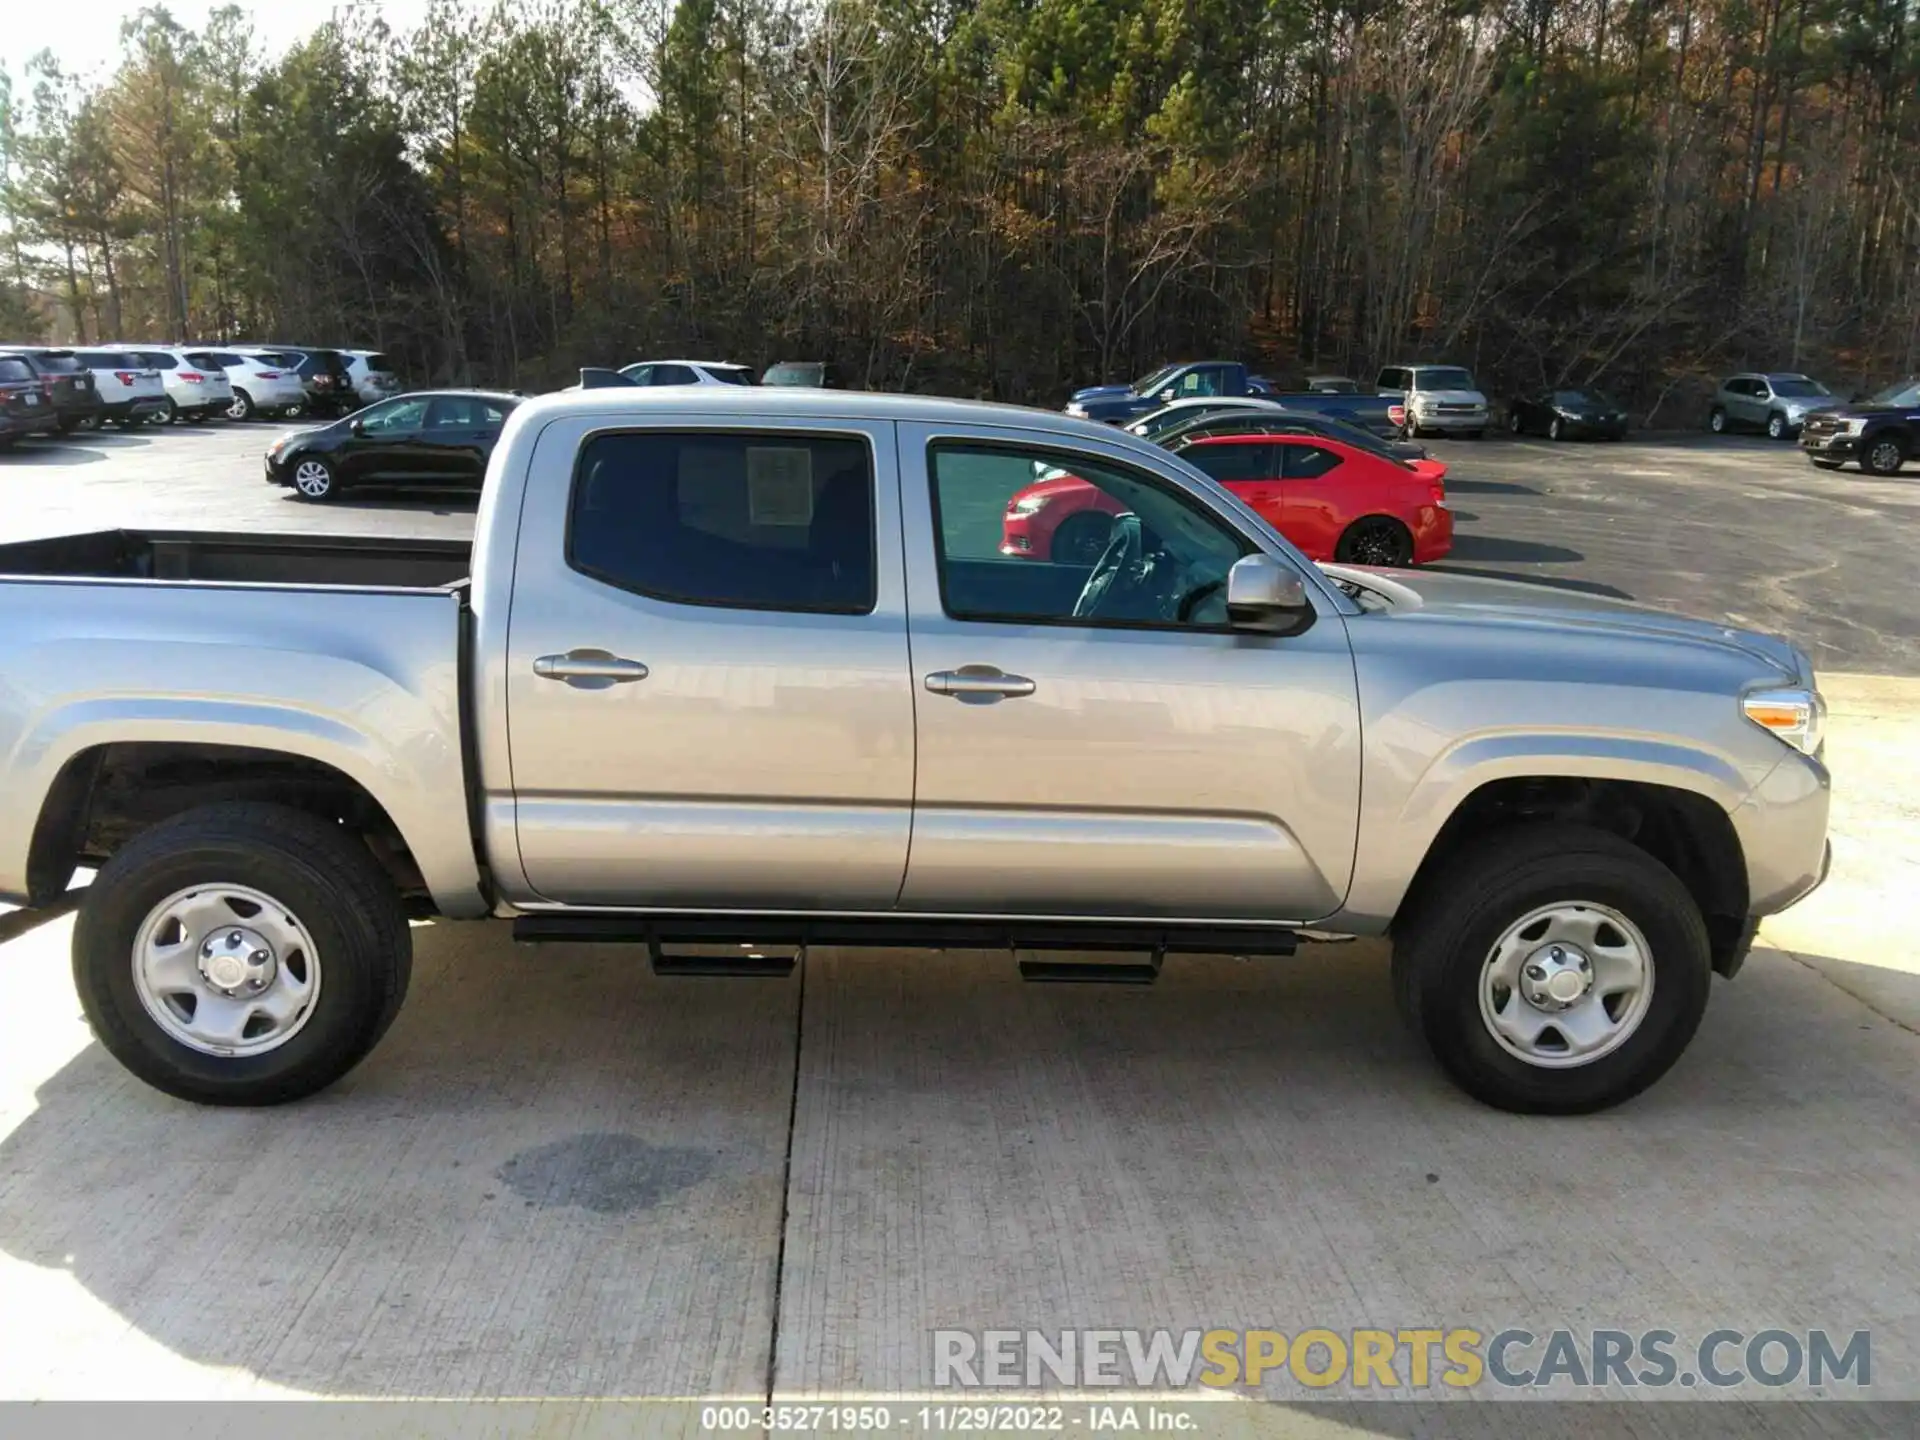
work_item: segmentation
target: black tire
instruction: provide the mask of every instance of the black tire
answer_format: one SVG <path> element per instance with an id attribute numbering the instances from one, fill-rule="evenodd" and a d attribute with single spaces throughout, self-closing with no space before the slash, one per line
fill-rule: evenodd
<path id="1" fill-rule="evenodd" d="M 164 402 L 164 409 L 156 419 L 154 423 L 165 426 L 173 425 L 181 420 L 181 414 L 178 405 L 168 396 Z"/>
<path id="2" fill-rule="evenodd" d="M 1340 537 L 1335 548 L 1335 560 L 1341 563 L 1391 567 L 1404 567 L 1412 563 L 1414 545 L 1410 531 L 1401 521 L 1388 516 L 1368 516 L 1354 522 Z"/>
<path id="3" fill-rule="evenodd" d="M 1716 406 L 1710 411 L 1709 422 L 1709 430 L 1715 434 L 1725 434 L 1728 429 L 1728 415 L 1722 407 Z"/>
<path id="4" fill-rule="evenodd" d="M 87 890 L 73 935 L 72 970 L 84 1011 L 102 1045 L 139 1079 L 177 1098 L 215 1105 L 272 1105 L 305 1098 L 336 1082 L 365 1057 L 395 1019 L 411 979 L 411 937 L 398 893 L 365 845 L 339 826 L 289 808 L 261 803 L 226 803 L 189 811 L 145 830 L 110 859 Z M 278 899 L 305 925 L 320 959 L 322 983 L 307 1021 L 277 1048 L 250 1056 L 222 1057 L 198 1051 L 169 1035 L 148 1012 L 135 986 L 132 958 L 136 936 L 150 912 L 170 895 L 200 883 L 245 885 Z"/>
<path id="5" fill-rule="evenodd" d="M 1697 1031 L 1706 1006 L 1712 974 L 1707 929 L 1694 899 L 1673 873 L 1645 852 L 1609 833 L 1580 826 L 1542 825 L 1519 828 L 1472 846 L 1426 879 L 1395 924 L 1392 969 L 1395 997 L 1403 1016 L 1451 1078 L 1471 1096 L 1498 1109 L 1531 1114 L 1585 1114 L 1621 1103 L 1652 1085 L 1673 1065 Z M 1514 1056 L 1493 1037 L 1480 1013 L 1481 968 L 1503 931 L 1538 907 L 1562 902 L 1597 904 L 1615 908 L 1641 930 L 1652 958 L 1654 981 L 1645 1016 L 1619 1047 L 1586 1065 L 1545 1069 Z"/>
<path id="6" fill-rule="evenodd" d="M 1466 432 L 1466 438 L 1470 440 L 1477 441 L 1484 439 L 1486 433 L 1484 428 L 1478 428 Z"/>
<path id="7" fill-rule="evenodd" d="M 244 389 L 235 386 L 232 391 L 233 399 L 226 413 L 228 418 L 237 421 L 247 421 L 254 418 L 256 411 L 253 401 Z"/>
<path id="8" fill-rule="evenodd" d="M 1862 449 L 1860 460 L 1862 471 L 1879 476 L 1890 476 L 1899 473 L 1905 458 L 1905 448 L 1895 435 L 1883 435 L 1872 440 Z"/>
<path id="9" fill-rule="evenodd" d="M 1520 413 L 1516 410 L 1509 410 L 1507 418 L 1507 427 L 1510 433 L 1517 436 L 1523 433 L 1523 427 Z"/>
<path id="10" fill-rule="evenodd" d="M 71 434 L 77 427 L 79 423 L 78 418 L 68 417 L 60 417 L 55 424 L 58 435 L 65 436 Z"/>
<path id="11" fill-rule="evenodd" d="M 337 474 L 330 460 L 320 455 L 302 455 L 293 460 L 291 486 L 296 498 L 317 503 L 323 503 L 335 499 L 340 491 Z M 301 480 L 301 472 L 310 466 L 317 467 L 324 477 L 325 485 L 322 489 L 315 480 Z"/>
<path id="12" fill-rule="evenodd" d="M 1765 432 L 1769 439 L 1777 440 L 1788 439 L 1790 427 L 1784 413 L 1774 412 L 1769 415 L 1766 423 Z"/>
<path id="13" fill-rule="evenodd" d="M 1565 438 L 1565 427 L 1563 422 L 1558 416 L 1550 422 L 1548 435 L 1551 440 L 1560 441 Z"/>
<path id="14" fill-rule="evenodd" d="M 1067 518 L 1054 532 L 1048 557 L 1053 563 L 1094 565 L 1105 551 L 1112 534 L 1112 518 L 1102 512 L 1085 511 Z"/>

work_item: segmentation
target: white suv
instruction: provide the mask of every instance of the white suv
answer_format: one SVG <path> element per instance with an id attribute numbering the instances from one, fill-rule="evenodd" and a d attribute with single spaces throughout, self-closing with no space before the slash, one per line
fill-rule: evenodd
<path id="1" fill-rule="evenodd" d="M 185 353 L 186 360 L 195 366 L 217 368 L 226 374 L 233 394 L 225 413 L 233 420 L 248 420 L 258 414 L 287 416 L 301 411 L 306 403 L 306 394 L 298 372 L 299 359 L 269 351 L 194 350 Z"/>
<path id="2" fill-rule="evenodd" d="M 391 356 L 383 352 L 359 350 L 341 352 L 347 361 L 349 378 L 357 397 L 363 404 L 370 405 L 402 392 L 403 384 Z"/>
<path id="3" fill-rule="evenodd" d="M 164 388 L 165 409 L 162 424 L 184 419 L 203 419 L 226 412 L 233 400 L 232 388 L 224 372 L 217 366 L 204 362 L 196 363 L 187 359 L 188 352 L 182 349 L 139 346 L 128 350 L 147 366 L 159 371 Z"/>
<path id="4" fill-rule="evenodd" d="M 754 383 L 752 371 L 748 367 L 729 362 L 678 360 L 633 363 L 620 369 L 620 373 L 639 386 L 719 385 L 750 386 Z"/>
<path id="5" fill-rule="evenodd" d="M 101 423 L 112 422 L 126 428 L 160 419 L 167 414 L 166 393 L 160 372 L 145 363 L 137 353 L 115 349 L 75 350 L 75 358 L 92 372 L 95 389 L 103 401 Z"/>

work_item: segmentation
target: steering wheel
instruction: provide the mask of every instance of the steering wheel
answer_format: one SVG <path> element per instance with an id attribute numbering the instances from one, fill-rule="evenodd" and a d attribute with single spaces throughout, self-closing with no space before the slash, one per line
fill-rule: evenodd
<path id="1" fill-rule="evenodd" d="M 1138 565 L 1143 555 L 1142 524 L 1137 514 L 1124 513 L 1115 517 L 1108 545 L 1096 562 L 1072 610 L 1073 618 L 1091 618 L 1097 614 L 1117 578 Z"/>

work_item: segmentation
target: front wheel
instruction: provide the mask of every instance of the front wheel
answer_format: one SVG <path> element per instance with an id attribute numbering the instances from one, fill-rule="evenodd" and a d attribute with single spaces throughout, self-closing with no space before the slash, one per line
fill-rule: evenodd
<path id="1" fill-rule="evenodd" d="M 307 456 L 297 461 L 293 473 L 293 484 L 296 491 L 303 499 L 314 501 L 327 501 L 336 494 L 336 482 L 332 468 L 326 460 L 317 456 Z"/>
<path id="2" fill-rule="evenodd" d="M 73 973 L 83 1008 L 101 1043 L 136 1076 L 170 1095 L 207 1104 L 265 1106 L 304 1098 L 332 1084 L 366 1056 L 396 1015 L 411 976 L 411 937 L 397 891 L 366 846 L 340 826 L 276 804 L 230 803 L 195 809 L 149 828 L 112 857 L 88 889 L 73 936 Z"/>
<path id="3" fill-rule="evenodd" d="M 1889 476 L 1899 473 L 1905 457 L 1901 442 L 1890 436 L 1883 436 L 1870 443 L 1861 456 L 1861 468 L 1869 474 L 1881 476 Z"/>
<path id="4" fill-rule="evenodd" d="M 1522 434 L 1522 421 L 1519 412 L 1510 410 L 1507 417 L 1507 428 L 1511 434 L 1518 435 Z"/>
<path id="5" fill-rule="evenodd" d="M 1717 406 L 1710 412 L 1709 421 L 1709 430 L 1715 434 L 1725 434 L 1728 427 L 1728 418 L 1725 410 Z"/>
<path id="6" fill-rule="evenodd" d="M 246 421 L 254 417 L 255 405 L 244 389 L 234 388 L 232 398 L 226 412 L 229 418 L 236 421 Z"/>
<path id="7" fill-rule="evenodd" d="M 1634 1096 L 1658 1080 L 1685 1050 L 1705 1013 L 1711 972 L 1708 932 L 1694 899 L 1673 873 L 1645 852 L 1611 834 L 1581 826 L 1539 825 L 1515 830 L 1475 845 L 1431 877 L 1394 926 L 1393 980 L 1400 1010 L 1453 1080 L 1474 1097 L 1496 1108 L 1523 1113 L 1570 1114 L 1602 1110 Z"/>
<path id="8" fill-rule="evenodd" d="M 1562 419 L 1556 418 L 1551 422 L 1549 429 L 1549 438 L 1555 441 L 1562 441 L 1565 437 L 1565 427 Z"/>
<path id="9" fill-rule="evenodd" d="M 1765 432 L 1770 439 L 1779 440 L 1786 438 L 1789 427 L 1786 418 L 1778 412 L 1770 415 L 1767 421 Z"/>
<path id="10" fill-rule="evenodd" d="M 1342 534 L 1334 549 L 1337 562 L 1370 566 L 1403 567 L 1411 563 L 1413 556 L 1413 541 L 1410 531 L 1400 521 L 1384 516 L 1371 516 L 1357 521 Z"/>

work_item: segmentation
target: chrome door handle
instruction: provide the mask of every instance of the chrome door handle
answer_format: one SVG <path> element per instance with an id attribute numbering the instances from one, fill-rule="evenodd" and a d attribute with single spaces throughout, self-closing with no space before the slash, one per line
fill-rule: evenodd
<path id="1" fill-rule="evenodd" d="M 932 672 L 924 677 L 924 686 L 931 693 L 965 699 L 976 697 L 996 698 L 1029 696 L 1035 692 L 1035 682 L 1026 677 L 1004 673 L 992 666 L 968 665 L 957 670 Z"/>
<path id="2" fill-rule="evenodd" d="M 646 679 L 650 671 L 644 663 L 616 656 L 602 650 L 578 649 L 562 654 L 539 656 L 533 662 L 533 671 L 539 678 L 575 682 L 625 683 Z"/>

